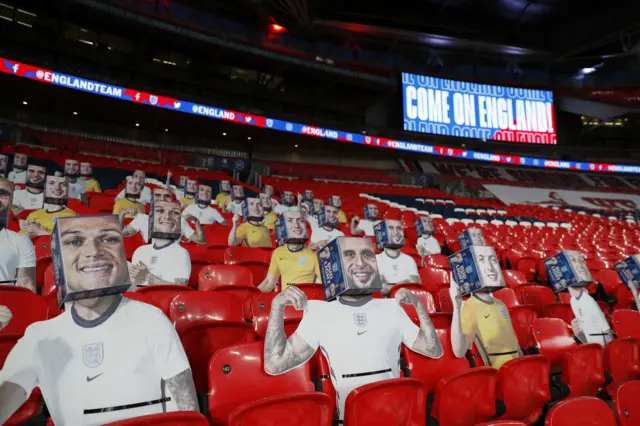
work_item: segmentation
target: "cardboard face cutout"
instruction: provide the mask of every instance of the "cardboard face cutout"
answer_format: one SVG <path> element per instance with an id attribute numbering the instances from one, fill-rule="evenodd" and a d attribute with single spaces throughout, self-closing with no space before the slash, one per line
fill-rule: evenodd
<path id="1" fill-rule="evenodd" d="M 270 197 L 273 197 L 274 193 L 274 189 L 272 185 L 264 185 L 263 190 L 262 192 L 266 194 Z"/>
<path id="2" fill-rule="evenodd" d="M 61 206 L 65 206 L 68 200 L 69 188 L 68 178 L 62 176 L 46 176 L 46 183 L 44 193 L 44 204 L 48 204 Z"/>
<path id="3" fill-rule="evenodd" d="M 8 157 L 5 155 L 1 155 L 0 153 L 0 177 L 7 177 L 8 161 Z"/>
<path id="4" fill-rule="evenodd" d="M 56 221 L 51 238 L 51 251 L 59 308 L 66 302 L 121 293 L 125 292 L 131 285 L 128 269 L 124 242 L 118 217 L 114 215 L 100 216 L 60 217 Z"/>
<path id="5" fill-rule="evenodd" d="M 272 208 L 272 199 L 270 195 L 266 193 L 260 193 L 259 196 L 262 205 L 265 213 L 270 212 Z"/>
<path id="6" fill-rule="evenodd" d="M 365 219 L 372 221 L 378 220 L 379 216 L 379 210 L 377 205 L 372 203 L 371 204 L 367 204 L 364 208 L 364 215 Z"/>
<path id="7" fill-rule="evenodd" d="M 180 204 L 176 202 L 156 201 L 154 200 L 151 207 L 149 217 L 149 234 L 151 238 L 170 240 L 178 240 L 181 236 L 181 213 Z"/>
<path id="8" fill-rule="evenodd" d="M 25 186 L 32 189 L 36 190 L 40 190 L 44 189 L 45 185 L 46 177 L 46 168 L 41 166 L 29 165 L 27 169 L 26 176 Z"/>
<path id="9" fill-rule="evenodd" d="M 223 193 L 224 194 L 230 194 L 231 192 L 231 185 L 230 181 L 226 180 L 222 180 L 224 181 L 220 181 L 219 186 L 219 192 Z"/>
<path id="10" fill-rule="evenodd" d="M 580 287 L 588 285 L 592 283 L 593 279 L 584 259 L 579 251 L 565 250 L 547 259 L 543 260 L 543 264 L 545 268 L 549 281 L 554 291 L 559 292 L 569 287 Z"/>
<path id="11" fill-rule="evenodd" d="M 211 204 L 212 198 L 212 190 L 211 186 L 205 185 L 199 185 L 198 187 L 197 204 L 205 206 L 209 206 Z"/>
<path id="12" fill-rule="evenodd" d="M 386 248 L 393 249 L 399 249 L 405 245 L 405 240 L 402 221 L 396 220 L 391 220 L 387 219 L 380 222 L 374 228 L 374 232 L 376 240 L 376 247 L 378 250 L 382 250 Z"/>
<path id="13" fill-rule="evenodd" d="M 311 202 L 307 201 L 303 201 L 300 205 L 300 207 L 304 214 L 308 216 L 309 215 L 310 215 L 313 209 L 313 206 Z"/>
<path id="14" fill-rule="evenodd" d="M 312 202 L 314 199 L 314 192 L 311 190 L 305 190 L 303 196 L 303 200 L 306 201 Z"/>
<path id="15" fill-rule="evenodd" d="M 482 291 L 487 292 L 493 292 L 505 286 L 505 282 L 500 267 L 498 258 L 493 247 L 487 246 L 470 246 L 452 255 L 448 258 L 451 269 L 454 279 L 460 288 L 460 294 L 463 296 L 476 292 Z"/>
<path id="16" fill-rule="evenodd" d="M 372 294 L 382 289 L 382 282 L 378 268 L 372 242 L 370 238 L 350 237 L 339 237 L 318 251 L 318 257 L 321 276 L 326 301 L 330 301 L 341 295 Z"/>
<path id="17" fill-rule="evenodd" d="M 287 207 L 291 207 L 294 206 L 295 200 L 294 193 L 291 191 L 284 191 L 282 194 L 282 204 Z"/>
<path id="18" fill-rule="evenodd" d="M 337 195 L 332 195 L 330 199 L 330 205 L 339 209 L 340 210 L 342 206 L 342 203 L 341 196 Z"/>
<path id="19" fill-rule="evenodd" d="M 14 154 L 13 163 L 13 170 L 18 171 L 22 171 L 26 170 L 27 166 L 28 158 L 26 155 L 22 154 Z"/>
<path id="20" fill-rule="evenodd" d="M 87 162 L 81 162 L 80 165 L 80 175 L 85 178 L 90 178 L 92 175 L 93 171 L 92 164 Z"/>
<path id="21" fill-rule="evenodd" d="M 77 160 L 71 159 L 66 159 L 65 162 L 64 171 L 64 175 L 70 179 L 74 179 L 78 177 L 80 173 L 80 168 L 79 163 Z"/>
<path id="22" fill-rule="evenodd" d="M 458 240 L 462 249 L 471 246 L 487 246 L 487 244 L 483 234 L 481 230 L 476 228 L 471 228 L 466 230 L 458 235 Z"/>
<path id="23" fill-rule="evenodd" d="M 306 226 L 306 221 L 302 211 L 289 211 L 281 214 L 275 224 L 276 239 L 279 245 L 288 244 L 302 244 L 307 241 L 309 237 Z"/>
<path id="24" fill-rule="evenodd" d="M 260 198 L 247 198 L 243 204 L 243 215 L 245 221 L 252 221 L 256 222 L 264 220 L 264 210 Z"/>
<path id="25" fill-rule="evenodd" d="M 0 179 L 0 230 L 1 230 L 7 227 L 9 222 L 11 211 L 13 191 L 13 183 L 5 179 Z"/>
<path id="26" fill-rule="evenodd" d="M 419 236 L 431 237 L 435 231 L 435 228 L 430 217 L 421 216 L 417 218 L 415 222 L 415 226 L 416 234 Z"/>
<path id="27" fill-rule="evenodd" d="M 137 200 L 139 199 L 141 194 L 142 188 L 142 182 L 140 178 L 132 176 L 128 176 L 126 179 L 125 196 L 130 199 Z"/>
<path id="28" fill-rule="evenodd" d="M 633 292 L 638 291 L 640 280 L 640 254 L 635 254 L 615 264 L 614 267 L 624 284 Z"/>
<path id="29" fill-rule="evenodd" d="M 153 193 L 154 201 L 158 201 L 173 202 L 173 197 L 172 193 L 168 190 L 164 188 L 154 188 Z"/>
<path id="30" fill-rule="evenodd" d="M 313 202 L 313 214 L 317 214 L 324 209 L 325 205 L 323 200 L 319 199 L 314 199 Z"/>
<path id="31" fill-rule="evenodd" d="M 146 173 L 144 171 L 140 170 L 136 170 L 133 172 L 133 176 L 141 179 L 143 185 L 144 185 L 146 177 Z"/>
<path id="32" fill-rule="evenodd" d="M 187 181 L 190 179 L 186 176 L 180 176 L 179 179 L 179 184 L 178 186 L 179 188 L 184 190 L 186 187 Z"/>
<path id="33" fill-rule="evenodd" d="M 232 196 L 233 200 L 244 200 L 245 196 L 244 187 L 240 185 L 233 185 L 232 188 Z"/>
<path id="34" fill-rule="evenodd" d="M 318 225 L 321 226 L 328 226 L 336 229 L 339 225 L 339 208 L 332 206 L 325 206 L 321 213 L 317 215 Z"/>
<path id="35" fill-rule="evenodd" d="M 195 196 L 198 189 L 198 182 L 194 180 L 187 180 L 185 191 L 186 194 L 190 196 Z"/>

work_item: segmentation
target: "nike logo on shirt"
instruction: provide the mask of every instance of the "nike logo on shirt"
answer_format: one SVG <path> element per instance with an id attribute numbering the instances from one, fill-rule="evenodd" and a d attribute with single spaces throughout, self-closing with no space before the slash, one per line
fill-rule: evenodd
<path id="1" fill-rule="evenodd" d="M 90 382 L 97 378 L 103 374 L 103 372 L 95 376 L 91 377 L 87 376 L 86 379 L 87 382 Z"/>
<path id="2" fill-rule="evenodd" d="M 363 334 L 367 332 L 369 330 L 364 330 L 366 331 L 358 332 L 357 333 L 358 336 Z"/>
<path id="3" fill-rule="evenodd" d="M 492 314 L 486 314 L 488 315 L 484 315 L 485 319 L 486 319 Z"/>

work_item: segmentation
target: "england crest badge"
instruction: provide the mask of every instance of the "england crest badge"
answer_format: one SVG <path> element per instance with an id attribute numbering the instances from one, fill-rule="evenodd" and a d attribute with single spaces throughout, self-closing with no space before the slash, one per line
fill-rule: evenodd
<path id="1" fill-rule="evenodd" d="M 103 347 L 103 343 L 101 342 L 99 343 L 94 343 L 86 345 L 83 345 L 83 361 L 85 365 L 91 368 L 95 368 L 99 366 L 103 362 L 104 354 Z"/>

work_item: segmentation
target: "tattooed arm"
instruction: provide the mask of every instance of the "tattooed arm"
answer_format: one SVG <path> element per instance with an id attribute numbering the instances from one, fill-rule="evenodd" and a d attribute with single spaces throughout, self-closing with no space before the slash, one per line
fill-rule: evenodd
<path id="1" fill-rule="evenodd" d="M 407 289 L 401 289 L 396 292 L 395 297 L 399 303 L 414 305 L 420 321 L 420 331 L 411 349 L 416 352 L 431 358 L 439 358 L 444 354 L 443 349 L 436 331 L 424 306 L 417 296 Z"/>
<path id="2" fill-rule="evenodd" d="M 36 267 L 25 267 L 23 268 L 18 268 L 16 278 L 16 286 L 21 287 L 25 287 L 32 291 L 33 293 L 37 293 L 36 284 Z"/>
<path id="3" fill-rule="evenodd" d="M 268 326 L 265 338 L 264 355 L 264 368 L 267 373 L 273 375 L 281 374 L 301 365 L 312 357 L 316 351 L 307 343 L 296 332 L 287 339 L 284 328 L 284 310 L 287 305 L 291 305 L 300 310 L 304 308 L 307 302 L 305 294 L 294 286 L 290 286 L 287 290 L 275 297 L 272 303 Z"/>
<path id="4" fill-rule="evenodd" d="M 175 400 L 179 411 L 199 411 L 197 396 L 191 370 L 190 367 L 175 376 L 165 381 L 166 388 Z"/>

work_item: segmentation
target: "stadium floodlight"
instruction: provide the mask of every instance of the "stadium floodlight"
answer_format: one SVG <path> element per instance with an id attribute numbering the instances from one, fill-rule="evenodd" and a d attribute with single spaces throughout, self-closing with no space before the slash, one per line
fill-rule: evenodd
<path id="1" fill-rule="evenodd" d="M 21 102 L 24 104 L 22 105 L 28 105 L 28 102 L 26 101 Z"/>

